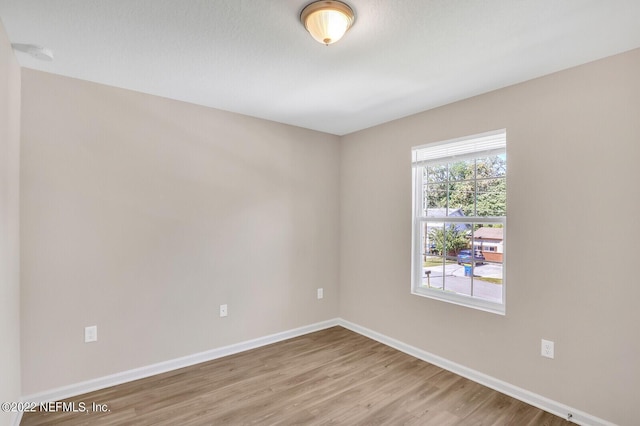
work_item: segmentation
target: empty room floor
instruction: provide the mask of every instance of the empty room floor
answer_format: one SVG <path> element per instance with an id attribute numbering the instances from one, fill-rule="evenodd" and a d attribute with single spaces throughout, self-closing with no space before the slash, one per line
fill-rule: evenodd
<path id="1" fill-rule="evenodd" d="M 570 425 L 568 421 L 341 327 L 333 327 L 328 329 L 192 366 L 78 396 L 64 401 L 86 409 L 78 413 L 50 412 L 25 413 L 21 424 L 25 426 L 52 424 L 75 425 L 99 424 L 104 425 L 212 425 L 227 424 L 290 425 L 294 424 L 313 425 L 335 424 L 340 425 Z M 93 411 L 92 407 L 106 408 L 105 412 Z"/>

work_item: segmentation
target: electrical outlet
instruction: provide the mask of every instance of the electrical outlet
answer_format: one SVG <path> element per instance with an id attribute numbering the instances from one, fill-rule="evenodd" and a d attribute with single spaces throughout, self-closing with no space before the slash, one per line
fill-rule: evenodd
<path id="1" fill-rule="evenodd" d="M 85 327 L 84 334 L 84 342 L 86 343 L 93 342 L 97 341 L 97 326 L 96 325 L 92 326 Z"/>
<path id="2" fill-rule="evenodd" d="M 323 288 L 318 288 L 317 291 L 317 299 L 323 299 Z"/>
<path id="3" fill-rule="evenodd" d="M 226 317 L 228 314 L 227 304 L 223 304 L 221 305 L 220 306 L 219 313 L 220 317 Z"/>
<path id="4" fill-rule="evenodd" d="M 555 342 L 543 339 L 541 341 L 541 356 L 552 359 L 554 358 L 554 343 Z"/>

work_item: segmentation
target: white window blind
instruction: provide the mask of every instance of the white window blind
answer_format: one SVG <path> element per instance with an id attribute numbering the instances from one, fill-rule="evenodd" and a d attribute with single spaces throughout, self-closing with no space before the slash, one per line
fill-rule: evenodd
<path id="1" fill-rule="evenodd" d="M 492 156 L 504 153 L 506 148 L 506 130 L 502 129 L 495 131 L 489 132 L 477 135 L 471 139 L 467 138 L 460 138 L 417 147 L 412 149 L 414 167 L 419 166 L 425 166 L 442 163 L 444 161 L 449 161 L 453 162 L 458 161 L 486 156 Z"/>

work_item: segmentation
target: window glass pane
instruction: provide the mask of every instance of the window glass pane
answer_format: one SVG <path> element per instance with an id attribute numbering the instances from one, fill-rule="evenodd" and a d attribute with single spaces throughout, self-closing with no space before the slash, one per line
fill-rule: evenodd
<path id="1" fill-rule="evenodd" d="M 497 303 L 502 303 L 502 265 L 497 265 L 489 263 L 475 266 L 473 273 L 473 297 L 484 300 Z M 499 274 L 500 278 L 496 278 Z"/>
<path id="2" fill-rule="evenodd" d="M 470 238 L 472 226 L 472 223 L 449 223 L 445 225 L 445 232 L 447 235 L 448 255 L 449 263 L 446 268 L 445 275 L 445 290 L 451 292 L 468 296 L 471 296 L 472 282 L 472 261 L 469 255 L 469 249 L 471 242 Z"/>
<path id="3" fill-rule="evenodd" d="M 437 217 L 446 216 L 447 196 L 447 183 L 431 183 L 427 185 L 426 194 L 426 208 L 427 206 L 426 216 Z"/>
<path id="4" fill-rule="evenodd" d="M 449 216 L 474 216 L 475 206 L 475 181 L 462 181 L 460 182 L 453 182 L 449 184 L 448 200 Z"/>
<path id="5" fill-rule="evenodd" d="M 423 232 L 424 230 L 424 242 L 423 246 L 428 248 L 427 252 L 428 251 L 430 255 L 444 256 L 443 248 L 444 223 L 440 222 L 435 222 L 429 221 L 424 223 Z"/>
<path id="6" fill-rule="evenodd" d="M 503 249 L 504 245 L 503 236 L 503 229 L 501 225 L 491 224 L 476 224 L 473 239 L 473 245 L 475 254 L 477 258 L 476 264 L 474 270 L 474 297 L 490 301 L 501 303 L 502 299 L 503 271 Z"/>
<path id="7" fill-rule="evenodd" d="M 472 296 L 472 275 L 473 267 L 469 264 L 463 264 L 461 265 L 453 264 L 449 266 L 445 283 L 445 289 L 446 291 L 467 296 Z"/>
<path id="8" fill-rule="evenodd" d="M 491 179 L 478 180 L 477 185 L 476 212 L 476 216 L 495 216 L 497 217 L 506 215 L 506 178 L 497 178 Z"/>
<path id="9" fill-rule="evenodd" d="M 444 226 L 443 233 L 435 235 L 437 237 L 436 244 L 437 249 L 439 249 L 444 253 L 448 260 L 455 262 L 460 251 L 468 247 L 469 243 L 469 237 L 471 228 L 471 224 L 461 223 L 445 223 Z"/>
<path id="10" fill-rule="evenodd" d="M 440 256 L 428 256 L 424 263 L 422 279 L 422 286 L 426 288 L 439 289 L 444 289 L 445 267 L 444 257 Z"/>
<path id="11" fill-rule="evenodd" d="M 436 165 L 424 167 L 425 173 L 426 173 L 426 177 L 425 181 L 432 183 L 442 183 L 448 181 L 448 175 L 447 168 L 446 164 L 439 164 L 441 165 Z"/>
<path id="12" fill-rule="evenodd" d="M 449 163 L 449 173 L 450 181 L 455 181 L 470 180 L 474 179 L 475 169 L 475 161 L 473 158 L 472 160 L 460 161 L 453 163 Z"/>
<path id="13" fill-rule="evenodd" d="M 445 258 L 441 249 L 437 249 L 436 240 L 437 236 L 443 233 L 444 223 L 428 222 L 422 222 L 421 227 L 422 238 L 421 239 L 422 255 L 421 259 L 422 265 L 421 281 L 420 285 L 427 288 L 443 289 L 444 278 Z"/>
<path id="14" fill-rule="evenodd" d="M 506 177 L 506 154 L 503 154 L 495 156 L 478 158 L 476 163 L 477 175 L 477 179 L 487 178 Z"/>

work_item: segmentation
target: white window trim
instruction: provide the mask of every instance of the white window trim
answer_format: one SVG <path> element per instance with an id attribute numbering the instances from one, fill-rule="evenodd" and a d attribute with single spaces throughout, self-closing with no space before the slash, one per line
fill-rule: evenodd
<path id="1" fill-rule="evenodd" d="M 412 148 L 412 183 L 413 187 L 412 206 L 412 238 L 411 263 L 412 267 L 411 280 L 411 294 L 502 315 L 506 315 L 506 279 L 507 251 L 506 246 L 507 234 L 506 217 L 461 217 L 429 218 L 429 220 L 442 221 L 449 223 L 499 223 L 503 225 L 502 260 L 503 269 L 502 296 L 502 304 L 469 296 L 423 287 L 422 282 L 423 266 L 420 260 L 422 255 L 421 227 L 427 218 L 421 216 L 422 202 L 422 173 L 417 173 L 418 167 L 430 164 L 441 164 L 448 161 L 459 161 L 465 159 L 494 155 L 506 151 L 506 128 L 476 135 L 423 145 Z M 444 149 L 440 150 L 441 154 L 435 159 L 418 158 L 417 152 L 422 148 L 445 146 L 450 143 L 455 149 L 449 150 Z M 489 143 L 475 145 L 475 149 L 468 144 L 465 149 L 464 141 L 478 141 Z M 503 147 L 496 147 L 500 143 L 497 139 L 502 139 Z"/>

